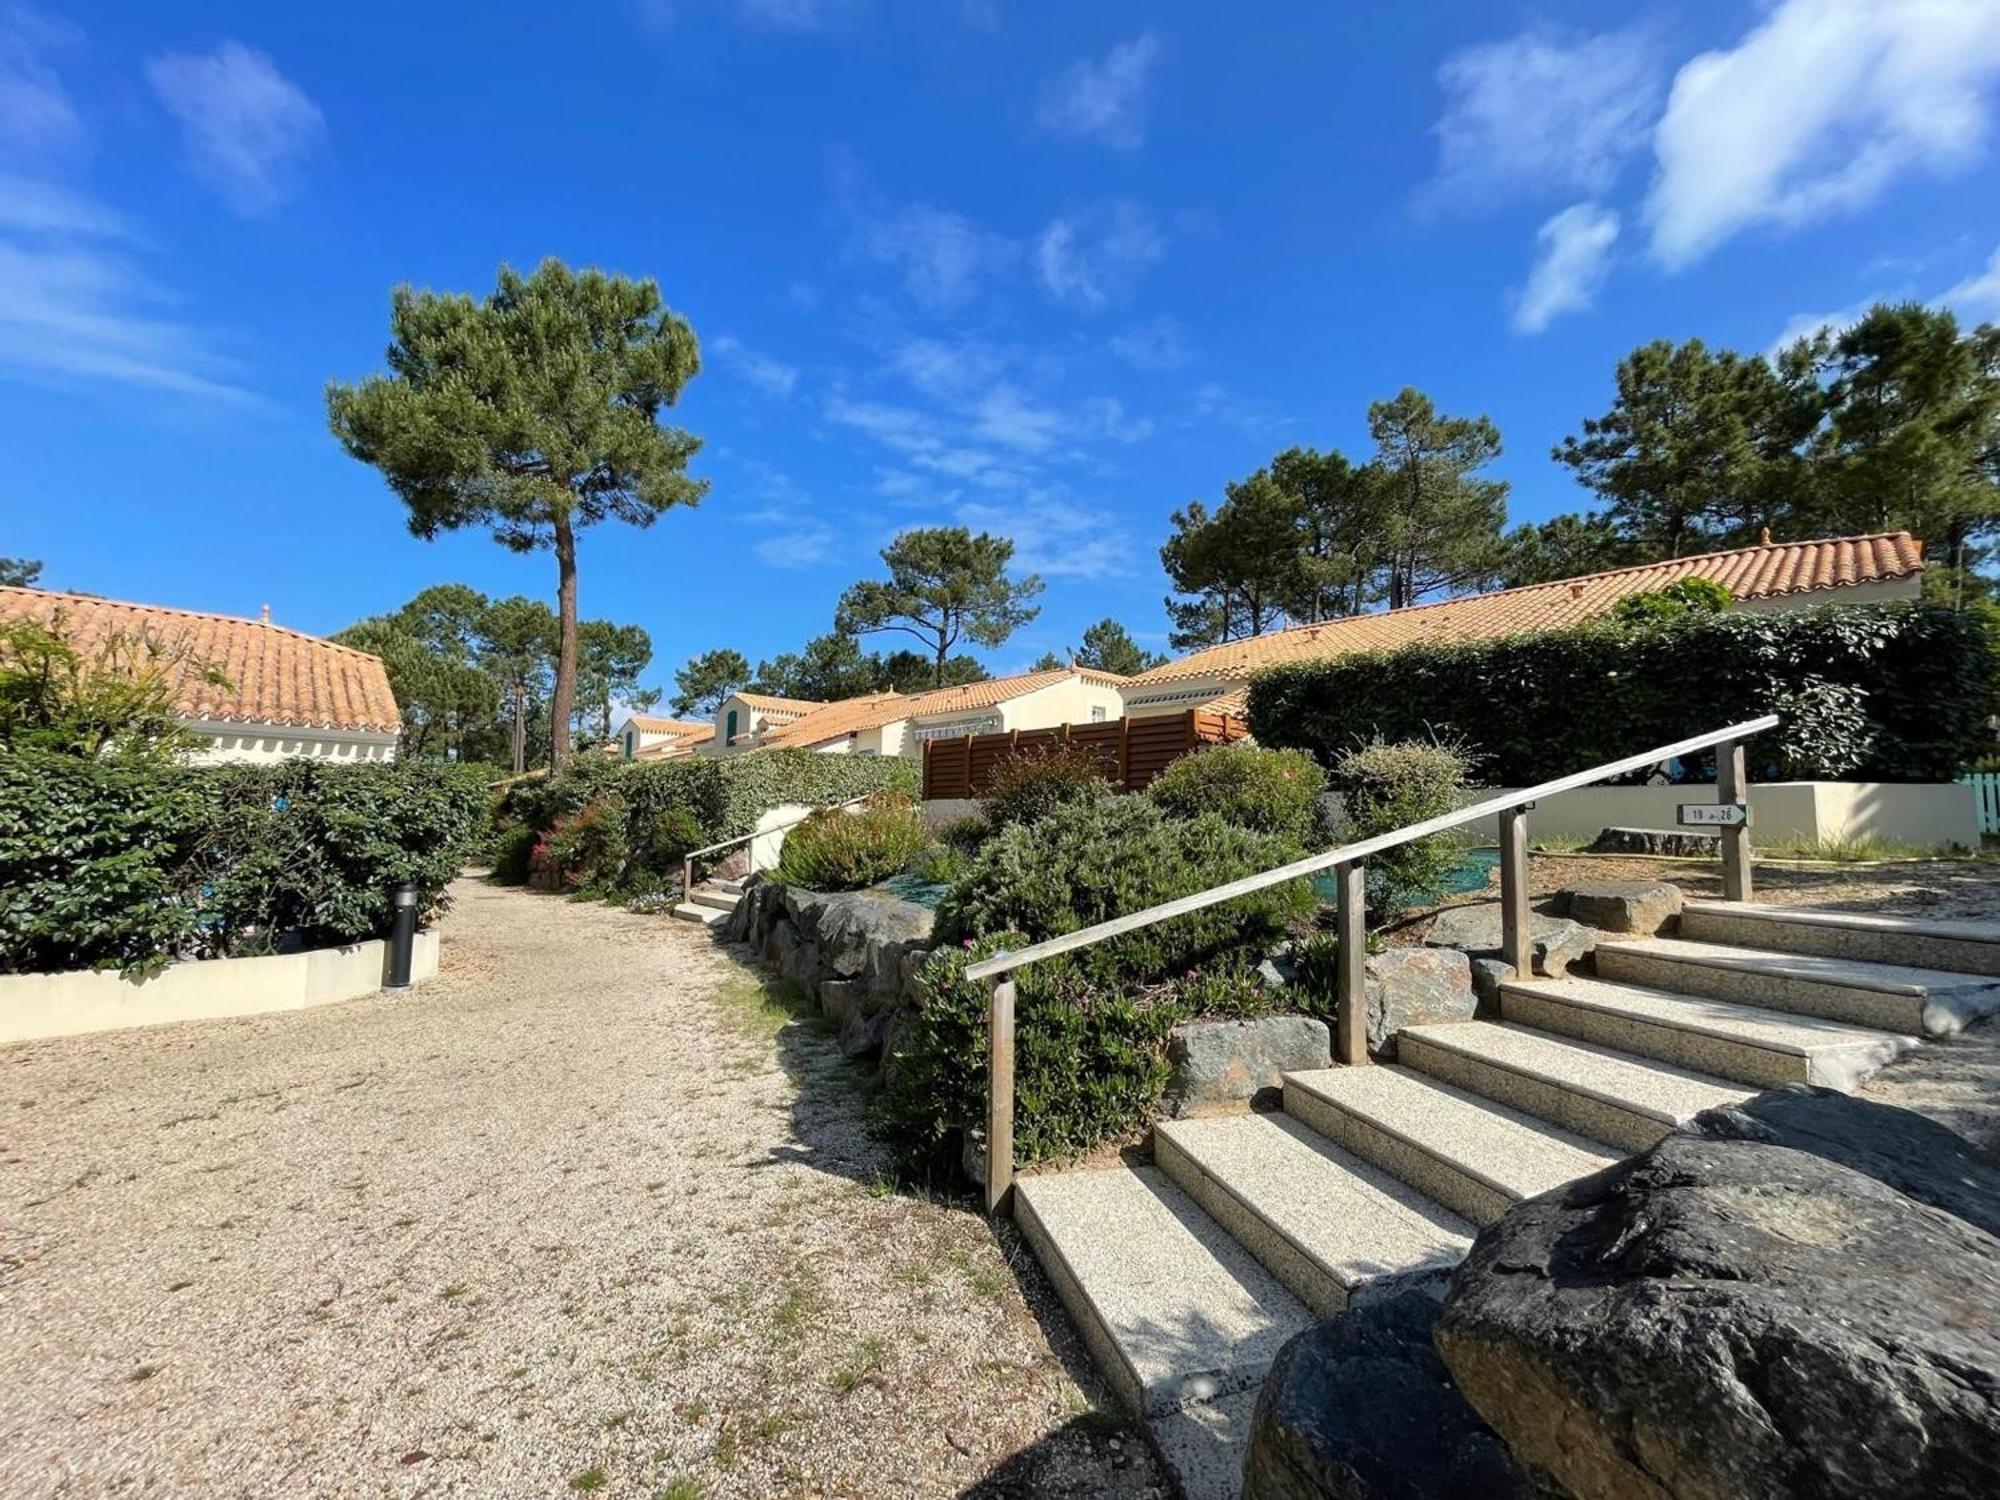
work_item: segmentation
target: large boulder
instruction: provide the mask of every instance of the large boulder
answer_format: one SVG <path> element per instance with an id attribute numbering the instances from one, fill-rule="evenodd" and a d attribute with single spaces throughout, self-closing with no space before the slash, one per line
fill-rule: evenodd
<path id="1" fill-rule="evenodd" d="M 893 998 L 901 989 L 901 956 L 909 946 L 928 946 L 935 919 L 934 910 L 881 891 L 826 893 L 787 889 L 785 904 L 802 935 L 818 947 L 823 964 L 831 975 L 842 978 L 862 978 L 884 998 Z"/>
<path id="2" fill-rule="evenodd" d="M 1169 1038 L 1168 1057 L 1173 1071 L 1163 1104 L 1169 1114 L 1178 1117 L 1221 1106 L 1246 1104 L 1262 1092 L 1279 1088 L 1281 1073 L 1330 1067 L 1330 1034 L 1325 1022 L 1302 1016 L 1280 1015 L 1248 1020 L 1194 1021 L 1175 1026 Z"/>
<path id="3" fill-rule="evenodd" d="M 1596 854 L 1633 854 L 1657 856 L 1712 858 L 1719 855 L 1721 843 L 1720 834 L 1670 829 L 1653 829 L 1618 827 L 1605 827 L 1584 852 Z"/>
<path id="4" fill-rule="evenodd" d="M 1855 1116 L 1836 1127 L 1837 1103 L 1791 1107 L 1808 1118 L 1798 1147 L 1755 1138 L 1801 1122 L 1752 1113 L 1671 1136 L 1643 1155 L 1518 1206 L 1482 1235 L 1454 1277 L 1435 1342 L 1465 1396 L 1522 1461 L 1545 1467 L 1575 1500 L 1743 1500 L 1747 1497 L 1989 1497 L 2000 1493 L 2000 1238 L 1838 1160 L 1893 1161 L 1912 1186 L 1922 1175 L 1895 1123 Z M 1958 1155 L 1949 1168 L 1992 1178 L 1993 1166 Z M 1864 1149 L 1870 1129 L 1887 1131 L 1891 1144 Z"/>
<path id="5" fill-rule="evenodd" d="M 1319 1323 L 1290 1339 L 1277 1356 L 1258 1397 L 1243 1474 L 1243 1500 L 1526 1500 L 1546 1493 L 1513 1458 L 1457 1391 L 1431 1340 L 1439 1304 L 1423 1292 L 1407 1292 Z"/>
<path id="6" fill-rule="evenodd" d="M 1451 948 L 1390 948 L 1366 958 L 1365 985 L 1367 1000 L 1367 1047 L 1372 1056 L 1395 1058 L 1397 1034 L 1408 1025 L 1471 1020 L 1478 1009 L 1470 961 L 1464 952 Z"/>
<path id="7" fill-rule="evenodd" d="M 1664 882 L 1634 881 L 1606 881 L 1579 885 L 1562 892 L 1558 898 L 1571 920 L 1606 932 L 1655 936 L 1678 921 L 1684 896 L 1677 886 Z"/>
<path id="8" fill-rule="evenodd" d="M 899 961 L 899 979 L 898 994 L 906 1006 L 921 1007 L 924 998 L 921 976 L 923 966 L 929 959 L 931 950 L 923 947 L 912 946 L 904 948 Z"/>
<path id="9" fill-rule="evenodd" d="M 1426 946 L 1458 949 L 1472 957 L 1499 957 L 1502 947 L 1501 903 L 1489 901 L 1448 908 L 1438 913 L 1425 940 Z M 1534 968 L 1541 973 L 1558 978 L 1567 972 L 1570 965 L 1588 956 L 1595 949 L 1598 933 L 1564 916 L 1538 912 L 1528 913 Z"/>

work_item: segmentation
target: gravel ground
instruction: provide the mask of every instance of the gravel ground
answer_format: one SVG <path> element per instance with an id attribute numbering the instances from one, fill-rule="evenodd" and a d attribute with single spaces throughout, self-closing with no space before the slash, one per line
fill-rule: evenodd
<path id="1" fill-rule="evenodd" d="M 444 926 L 443 973 L 416 993 L 264 1018 L 178 1025 L 0 1048 L 0 1495 L 417 1496 L 1108 1495 L 1142 1497 L 1164 1488 L 1145 1440 L 1093 1407 L 1087 1361 L 1026 1251 L 967 1210 L 890 1193 L 864 1129 L 859 1077 L 811 1022 L 795 1020 L 703 930 L 464 881 Z"/>

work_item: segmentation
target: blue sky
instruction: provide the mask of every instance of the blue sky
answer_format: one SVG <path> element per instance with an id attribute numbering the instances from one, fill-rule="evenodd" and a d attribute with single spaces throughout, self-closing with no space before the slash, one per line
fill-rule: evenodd
<path id="1" fill-rule="evenodd" d="M 755 660 L 828 628 L 836 596 L 902 527 L 956 521 L 1009 534 L 1049 584 L 1042 617 L 987 660 L 1011 671 L 1110 613 L 1154 645 L 1165 639 L 1157 552 L 1170 513 L 1296 442 L 1366 454 L 1365 406 L 1409 384 L 1500 425 L 1515 521 L 1584 503 L 1548 447 L 1607 403 L 1616 358 L 1656 335 L 1755 349 L 1884 296 L 1946 301 L 1970 319 L 2000 317 L 2000 183 L 1993 138 L 2000 46 L 1996 0 L 1818 0 L 1670 5 L 1025 4 L 1025 0 L 663 0 L 578 6 L 176 3 L 0 10 L 0 553 L 45 558 L 48 585 L 241 614 L 327 632 L 442 580 L 553 597 L 552 559 L 509 555 L 481 533 L 417 542 L 376 473 L 346 458 L 324 431 L 322 386 L 379 367 L 392 285 L 485 292 L 500 261 L 526 267 L 545 255 L 654 278 L 703 338 L 706 366 L 673 418 L 704 436 L 710 499 L 643 532 L 602 526 L 582 543 L 582 610 L 649 627 L 661 680 L 691 652 L 731 643 Z"/>

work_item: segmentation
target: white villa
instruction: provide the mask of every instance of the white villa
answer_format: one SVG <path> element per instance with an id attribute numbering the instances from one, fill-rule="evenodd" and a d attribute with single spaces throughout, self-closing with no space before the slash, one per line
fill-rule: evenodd
<path id="1" fill-rule="evenodd" d="M 611 740 L 615 753 L 625 759 L 670 759 L 696 754 L 714 736 L 715 725 L 702 721 L 681 721 L 633 712 L 617 725 Z"/>
<path id="2" fill-rule="evenodd" d="M 60 635 L 89 663 L 155 661 L 171 682 L 177 715 L 205 744 L 190 757 L 196 763 L 266 761 L 302 757 L 343 762 L 390 761 L 395 757 L 402 722 L 382 660 L 373 655 L 270 623 L 268 605 L 256 620 L 39 589 L 0 586 L 0 624 L 31 622 Z"/>
<path id="3" fill-rule="evenodd" d="M 920 758 L 925 740 L 1115 720 L 1123 714 L 1120 691 L 1128 679 L 1091 669 L 1071 667 L 1023 674 L 916 694 L 881 692 L 824 705 L 738 692 L 719 708 L 710 754 L 769 748 L 807 748 L 821 753 Z"/>

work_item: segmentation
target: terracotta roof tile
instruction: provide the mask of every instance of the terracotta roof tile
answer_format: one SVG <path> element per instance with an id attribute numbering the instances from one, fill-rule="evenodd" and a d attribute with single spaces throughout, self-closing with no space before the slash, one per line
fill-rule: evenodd
<path id="1" fill-rule="evenodd" d="M 814 745 L 884 725 L 908 717 L 914 698 L 892 691 L 841 700 L 818 708 L 778 728 L 764 738 L 765 747 L 792 747 Z"/>
<path id="2" fill-rule="evenodd" d="M 750 706 L 770 712 L 801 714 L 827 705 L 816 701 L 792 699 L 771 695 L 743 691 L 730 695 Z"/>
<path id="3" fill-rule="evenodd" d="M 1670 560 L 1551 583 L 1474 595 L 1392 611 L 1347 617 L 1278 631 L 1209 648 L 1143 673 L 1131 681 L 1142 685 L 1196 678 L 1242 680 L 1258 669 L 1279 663 L 1397 647 L 1423 641 L 1479 639 L 1559 628 L 1602 616 L 1622 597 L 1658 589 L 1684 578 L 1699 576 L 1727 587 L 1737 600 L 1755 600 L 1914 577 L 1922 571 L 1922 544 L 1904 531 L 1874 535 L 1773 544 Z"/>
<path id="4" fill-rule="evenodd" d="M 1066 667 L 933 690 L 916 696 L 911 701 L 910 716 L 919 717 L 989 707 L 1058 683 L 1074 675 L 1095 683 L 1112 686 L 1122 685 L 1132 679 L 1094 669 Z"/>
<path id="5" fill-rule="evenodd" d="M 261 621 L 35 589 L 0 587 L 0 622 L 31 620 L 48 627 L 59 614 L 70 642 L 89 660 L 113 639 L 147 639 L 186 656 L 173 667 L 177 712 L 185 717 L 302 727 L 395 733 L 402 724 L 382 660 L 373 655 Z M 228 680 L 225 686 L 205 681 L 205 670 L 216 669 Z"/>
<path id="6" fill-rule="evenodd" d="M 643 733 L 670 734 L 686 737 L 697 733 L 705 736 L 713 733 L 713 724 L 707 721 L 679 721 L 651 715 L 632 714 L 626 722 Z"/>

